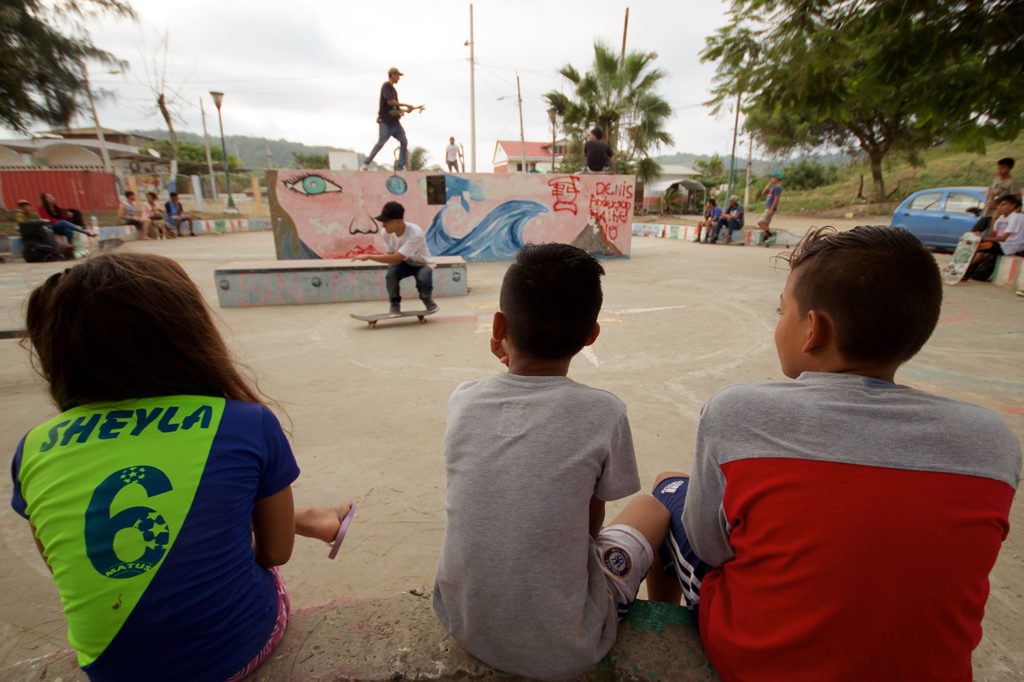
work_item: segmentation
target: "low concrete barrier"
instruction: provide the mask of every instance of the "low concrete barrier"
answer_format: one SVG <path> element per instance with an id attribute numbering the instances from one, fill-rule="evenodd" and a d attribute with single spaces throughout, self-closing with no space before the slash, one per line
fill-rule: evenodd
<path id="1" fill-rule="evenodd" d="M 1017 290 L 1024 289 L 1024 259 L 1020 256 L 1007 256 L 1003 255 L 997 257 L 997 262 L 996 267 L 990 282 L 1011 290 Z"/>
<path id="2" fill-rule="evenodd" d="M 260 307 L 264 306 L 382 300 L 388 300 L 385 277 L 388 265 L 369 261 L 303 259 L 275 261 L 237 262 L 215 269 L 214 276 L 220 307 Z M 433 284 L 435 297 L 463 296 L 469 294 L 466 263 L 462 257 L 433 257 Z M 417 295 L 413 278 L 404 278 L 401 283 L 400 292 L 404 300 L 415 299 Z"/>
<path id="3" fill-rule="evenodd" d="M 336 680 L 367 682 L 436 680 L 440 681 L 491 680 L 514 682 L 525 679 L 496 671 L 467 653 L 442 629 L 433 612 L 429 592 L 363 600 L 342 600 L 293 612 L 282 641 L 264 664 L 246 679 L 256 682 L 306 682 Z M 696 628 L 684 607 L 638 600 L 620 626 L 616 642 L 607 656 L 592 670 L 577 678 L 577 682 L 662 680 L 674 682 L 707 682 L 719 679 L 705 656 Z M 74 652 L 70 650 L 0 668 L 0 679 L 33 682 L 47 680 L 86 680 L 86 676 L 78 669 Z"/>
<path id="4" fill-rule="evenodd" d="M 203 220 L 195 220 L 193 227 L 196 234 L 223 234 L 236 232 L 257 231 L 269 231 L 271 227 L 269 217 L 259 219 Z M 97 228 L 98 237 L 94 238 L 86 238 L 80 235 L 76 237 L 76 242 L 84 246 L 90 246 L 95 243 L 102 247 L 105 243 L 127 241 L 139 239 L 140 235 L 137 229 L 130 225 L 117 225 Z M 9 248 L 12 254 L 20 257 L 22 250 L 22 241 L 20 236 L 9 236 Z"/>
<path id="5" fill-rule="evenodd" d="M 632 223 L 632 236 L 637 236 L 672 239 L 697 239 L 699 227 L 691 225 L 683 225 L 648 223 Z M 776 239 L 772 246 L 779 247 L 792 247 L 799 243 L 803 236 L 803 232 L 796 230 L 771 229 L 776 233 Z M 745 228 L 734 232 L 732 244 L 744 244 L 750 246 L 759 246 L 761 231 L 755 227 L 753 230 Z"/>

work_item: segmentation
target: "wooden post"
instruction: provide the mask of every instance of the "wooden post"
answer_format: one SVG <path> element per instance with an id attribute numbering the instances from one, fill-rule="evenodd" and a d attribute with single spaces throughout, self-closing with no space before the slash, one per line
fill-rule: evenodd
<path id="1" fill-rule="evenodd" d="M 253 208 L 257 214 L 262 214 L 261 195 L 260 185 L 258 177 L 254 176 L 251 179 L 251 185 L 253 193 Z"/>

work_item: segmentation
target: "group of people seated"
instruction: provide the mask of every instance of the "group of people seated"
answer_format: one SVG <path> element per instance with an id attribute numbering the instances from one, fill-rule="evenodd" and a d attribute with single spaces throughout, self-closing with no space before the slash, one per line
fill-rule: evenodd
<path id="1" fill-rule="evenodd" d="M 744 227 L 744 207 L 739 201 L 739 197 L 735 195 L 729 197 L 727 205 L 724 211 L 713 197 L 707 199 L 703 219 L 698 223 L 697 236 L 694 241 L 700 243 L 717 243 L 725 230 L 723 243 L 728 244 L 732 242 L 734 233 Z"/>
<path id="2" fill-rule="evenodd" d="M 89 237 L 95 237 L 97 233 L 85 228 L 82 213 L 77 209 L 60 207 L 52 193 L 44 192 L 40 194 L 40 205 L 35 210 L 27 199 L 18 199 L 18 210 L 15 216 L 23 241 L 23 252 L 27 260 L 48 260 L 73 258 L 75 245 L 74 238 L 76 233 L 83 234 Z"/>
<path id="3" fill-rule="evenodd" d="M 584 251 L 566 244 L 524 244 L 504 275 L 488 346 L 503 371 L 458 385 L 448 400 L 445 441 L 431 444 L 446 463 L 445 529 L 432 602 L 440 623 L 468 652 L 505 673 L 555 681 L 583 674 L 606 655 L 645 578 L 650 599 L 685 605 L 694 616 L 707 655 L 722 680 L 970 680 L 972 651 L 979 643 L 991 569 L 1008 531 L 1009 512 L 1020 477 L 1021 446 L 1002 418 L 987 409 L 897 385 L 893 375 L 927 342 L 939 319 L 943 287 L 935 259 L 910 232 L 884 227 L 859 227 L 843 232 L 818 227 L 788 256 L 789 274 L 779 298 L 775 344 L 785 382 L 734 385 L 713 394 L 699 414 L 695 444 L 676 443 L 681 469 L 692 460 L 691 474 L 668 471 L 642 487 L 626 406 L 616 395 L 567 378 L 572 358 L 599 338 L 604 266 Z M 153 254 L 113 251 L 54 275 L 30 294 L 25 328 L 59 414 L 29 431 L 13 454 L 13 508 L 26 519 L 65 604 L 71 643 L 91 680 L 236 680 L 267 658 L 286 628 L 290 604 L 279 566 L 289 561 L 295 534 L 317 539 L 338 550 L 355 505 L 295 509 L 291 487 L 300 472 L 287 438 L 261 394 L 239 373 L 197 286 L 175 261 Z M 605 504 L 632 496 L 607 526 Z"/>
<path id="4" fill-rule="evenodd" d="M 141 238 L 151 240 L 180 237 L 182 226 L 187 224 L 190 236 L 195 236 L 193 218 L 184 211 L 178 192 L 171 192 L 168 201 L 161 207 L 156 193 L 151 191 L 146 193 L 146 200 L 142 203 L 141 210 L 136 210 L 136 193 L 130 190 L 125 192 L 118 210 L 118 218 L 124 224 L 131 225 L 137 229 Z"/>

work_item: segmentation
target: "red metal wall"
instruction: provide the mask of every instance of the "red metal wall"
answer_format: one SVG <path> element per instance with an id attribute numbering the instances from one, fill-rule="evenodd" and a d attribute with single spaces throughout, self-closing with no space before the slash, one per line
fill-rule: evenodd
<path id="1" fill-rule="evenodd" d="M 53 194 L 59 206 L 87 211 L 92 210 L 117 210 L 119 203 L 117 189 L 113 173 L 79 170 L 63 170 L 30 169 L 26 170 L 0 170 L 0 194 L 4 207 L 10 210 L 16 210 L 18 200 L 23 198 L 31 202 L 34 208 L 40 204 L 40 193 L 47 192 Z"/>

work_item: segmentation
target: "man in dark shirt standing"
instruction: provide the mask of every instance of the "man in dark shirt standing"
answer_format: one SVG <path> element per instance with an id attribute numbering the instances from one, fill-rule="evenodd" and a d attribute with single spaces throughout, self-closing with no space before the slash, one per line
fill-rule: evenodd
<path id="1" fill-rule="evenodd" d="M 413 108 L 409 105 L 400 103 L 398 97 L 395 85 L 403 74 L 393 66 L 388 72 L 388 80 L 381 86 L 377 121 L 379 125 L 379 139 L 368 156 L 364 159 L 362 170 L 368 170 L 371 162 L 390 137 L 394 137 L 400 144 L 399 156 L 395 170 L 403 170 L 406 164 L 407 156 L 407 140 L 405 132 L 400 122 L 400 117 L 406 112 Z"/>
<path id="2" fill-rule="evenodd" d="M 609 145 L 602 140 L 603 136 L 603 132 L 598 126 L 591 130 L 590 136 L 584 147 L 584 153 L 586 157 L 586 170 L 594 172 L 608 171 L 613 153 Z"/>

